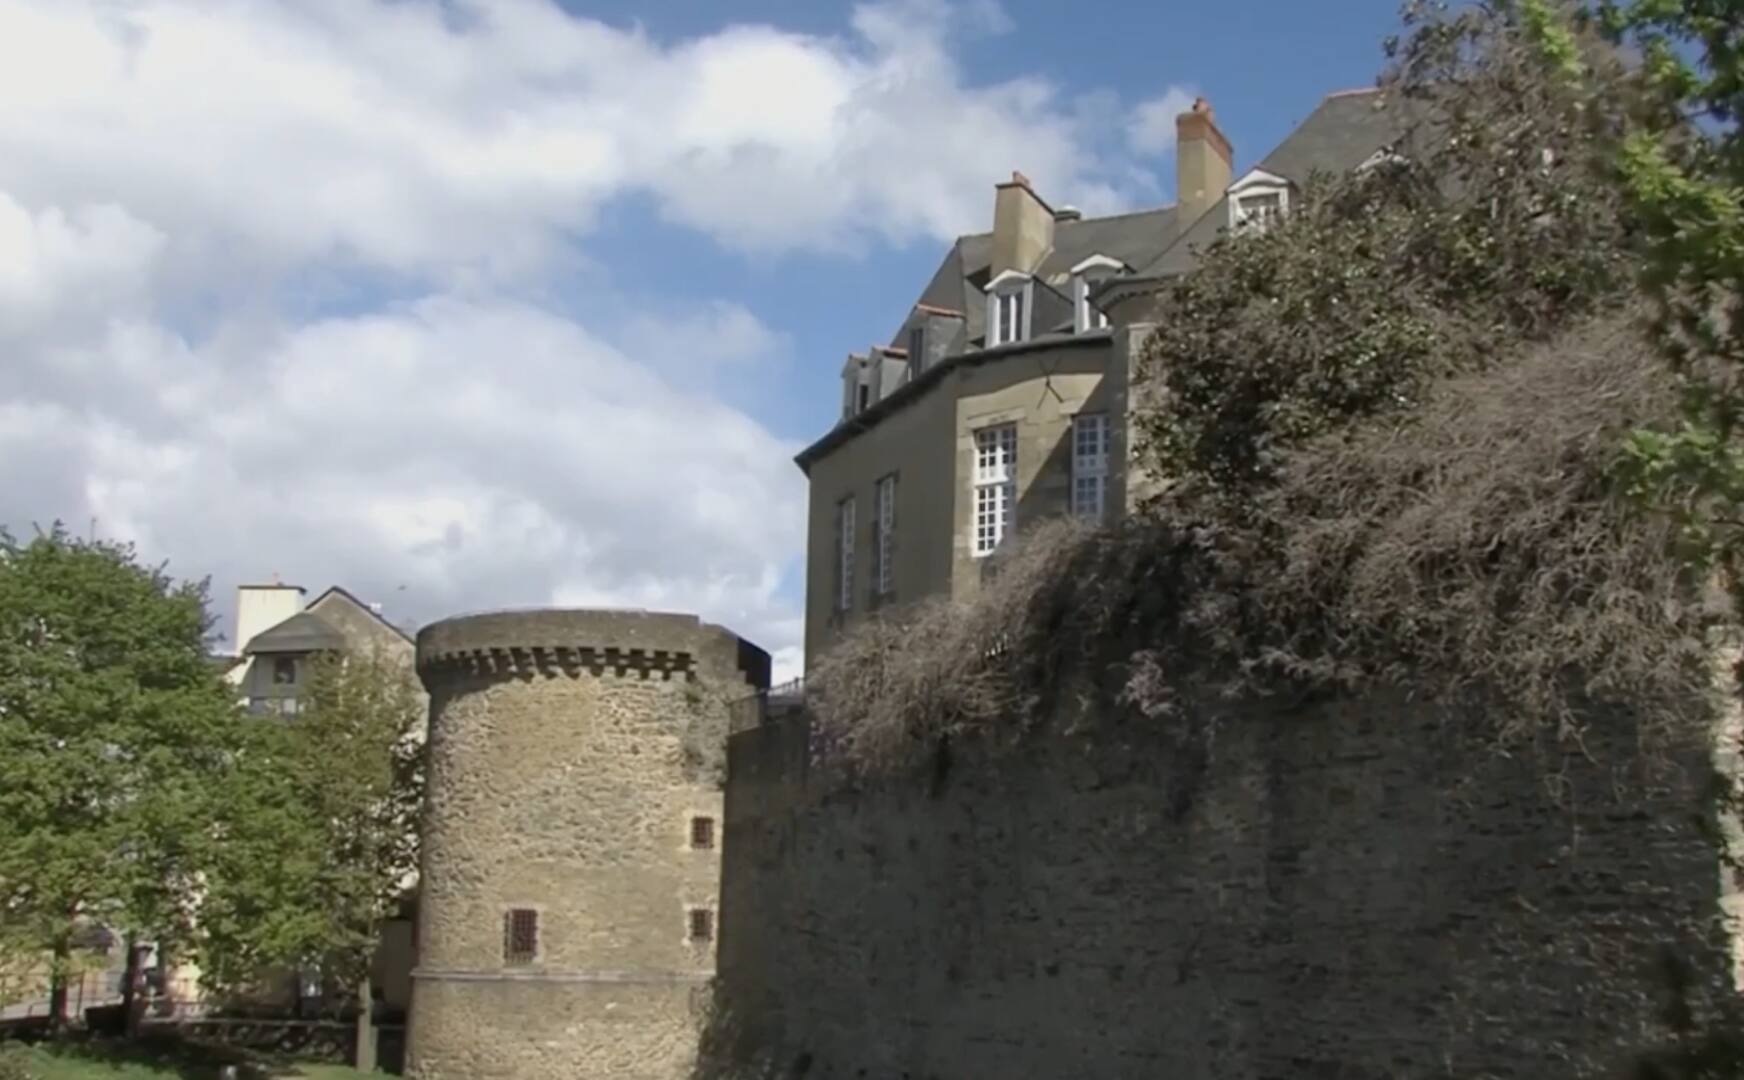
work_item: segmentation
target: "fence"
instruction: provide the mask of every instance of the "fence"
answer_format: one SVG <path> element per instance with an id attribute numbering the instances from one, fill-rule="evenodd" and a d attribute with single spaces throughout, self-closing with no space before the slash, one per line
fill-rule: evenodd
<path id="1" fill-rule="evenodd" d="M 730 706 L 729 733 L 735 733 L 757 727 L 768 721 L 771 715 L 803 707 L 805 703 L 805 682 L 803 677 L 798 677 L 782 684 L 760 691 L 734 702 Z"/>
<path id="2" fill-rule="evenodd" d="M 122 1000 L 122 983 L 124 972 L 117 970 L 88 970 L 71 979 L 67 987 L 67 1016 L 80 1017 L 86 1008 L 117 1004 Z M 25 1021 L 49 1018 L 51 1010 L 51 1000 L 45 989 L 17 999 L 0 998 L 0 1021 Z"/>

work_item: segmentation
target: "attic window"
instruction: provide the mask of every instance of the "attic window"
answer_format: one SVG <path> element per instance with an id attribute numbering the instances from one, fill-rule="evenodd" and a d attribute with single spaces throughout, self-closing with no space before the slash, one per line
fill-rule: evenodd
<path id="1" fill-rule="evenodd" d="M 1254 169 L 1228 189 L 1227 192 L 1231 229 L 1248 228 L 1266 229 L 1280 220 L 1289 211 L 1289 182 L 1283 177 L 1262 169 Z"/>
<path id="2" fill-rule="evenodd" d="M 1237 224 L 1248 226 L 1269 227 L 1282 217 L 1283 209 L 1283 192 L 1272 191 L 1240 196 L 1236 202 Z"/>
<path id="3" fill-rule="evenodd" d="M 908 369 L 911 378 L 920 372 L 924 364 L 925 326 L 913 326 L 908 333 Z"/>
<path id="4" fill-rule="evenodd" d="M 1101 282 L 1125 269 L 1124 264 L 1111 257 L 1098 254 L 1085 259 L 1072 268 L 1075 330 L 1079 333 L 1108 327 L 1107 314 L 1090 302 L 1090 294 Z"/>
<path id="5" fill-rule="evenodd" d="M 870 387 L 863 382 L 857 385 L 856 409 L 856 413 L 863 412 L 869 407 L 870 401 Z"/>
<path id="6" fill-rule="evenodd" d="M 1014 271 L 1006 271 L 987 286 L 987 320 L 986 343 L 989 347 L 1024 341 L 1030 337 L 1032 282 L 1028 276 Z"/>

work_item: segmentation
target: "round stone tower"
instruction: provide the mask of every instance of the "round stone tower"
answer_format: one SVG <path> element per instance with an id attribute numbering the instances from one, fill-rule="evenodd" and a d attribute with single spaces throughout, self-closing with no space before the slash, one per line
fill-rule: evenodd
<path id="1" fill-rule="evenodd" d="M 426 1079 L 681 1080 L 694 1064 L 706 984 L 714 970 L 728 704 L 769 685 L 769 655 L 747 641 L 691 616 L 617 611 L 549 610 L 465 616 L 434 623 L 417 636 L 417 667 L 430 696 L 429 783 L 423 828 L 418 954 L 409 1027 L 408 1075 Z"/>

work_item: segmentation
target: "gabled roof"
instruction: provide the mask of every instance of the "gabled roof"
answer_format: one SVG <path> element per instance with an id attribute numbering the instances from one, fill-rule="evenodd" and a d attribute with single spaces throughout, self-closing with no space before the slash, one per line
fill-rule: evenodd
<path id="1" fill-rule="evenodd" d="M 386 619 L 371 606 L 363 602 L 347 590 L 338 586 L 332 586 L 325 590 L 306 606 L 311 609 L 330 596 L 336 595 L 343 598 L 365 615 L 367 615 L 409 643 L 414 643 L 414 638 L 404 630 Z"/>
<path id="2" fill-rule="evenodd" d="M 258 634 L 247 643 L 244 649 L 245 655 L 343 650 L 348 644 L 347 639 L 335 628 L 309 611 L 303 611 Z"/>

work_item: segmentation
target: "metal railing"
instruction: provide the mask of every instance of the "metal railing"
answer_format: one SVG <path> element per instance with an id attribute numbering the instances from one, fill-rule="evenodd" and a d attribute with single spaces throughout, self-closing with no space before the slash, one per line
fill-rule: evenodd
<path id="1" fill-rule="evenodd" d="M 730 733 L 736 733 L 760 726 L 768 721 L 772 715 L 791 709 L 803 707 L 805 700 L 805 684 L 803 676 L 747 696 L 732 703 L 729 727 Z"/>

